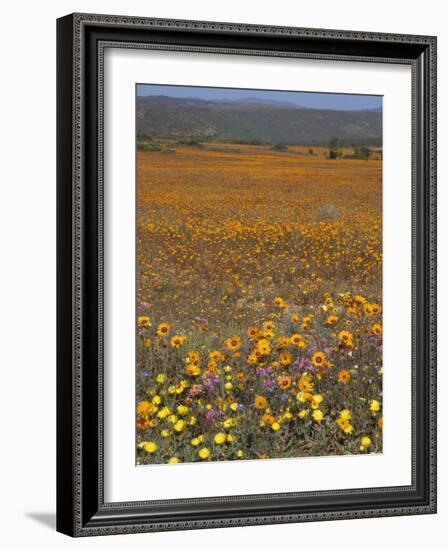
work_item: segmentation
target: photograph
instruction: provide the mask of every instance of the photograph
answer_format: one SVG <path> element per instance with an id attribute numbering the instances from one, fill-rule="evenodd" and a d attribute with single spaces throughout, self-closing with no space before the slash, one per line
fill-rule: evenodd
<path id="1" fill-rule="evenodd" d="M 378 454 L 383 453 L 383 350 L 382 346 L 383 228 L 383 96 L 373 95 L 188 86 L 138 83 L 135 91 L 136 217 L 135 221 L 136 425 L 136 465 Z"/>
<path id="2" fill-rule="evenodd" d="M 390 28 L 382 30 L 384 10 L 372 10 L 380 28 L 368 30 L 341 25 L 357 10 L 337 10 L 340 24 L 326 25 L 299 16 L 265 25 L 249 17 L 246 23 L 207 19 L 102 14 L 76 12 L 57 18 L 57 173 L 57 358 L 57 450 L 56 531 L 74 537 L 153 533 L 295 523 L 339 523 L 346 534 L 345 520 L 437 514 L 437 158 L 437 36 L 417 27 L 403 34 L 402 17 L 390 20 Z M 360 527 L 353 540 L 365 542 L 365 527 Z"/>

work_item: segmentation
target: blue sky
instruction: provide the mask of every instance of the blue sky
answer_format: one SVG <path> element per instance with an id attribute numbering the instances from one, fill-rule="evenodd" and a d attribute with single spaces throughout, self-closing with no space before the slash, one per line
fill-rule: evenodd
<path id="1" fill-rule="evenodd" d="M 382 96 L 309 92 L 297 92 L 271 91 L 247 89 L 216 88 L 143 84 L 137 84 L 137 96 L 161 95 L 179 98 L 194 98 L 208 100 L 238 100 L 250 98 L 265 101 L 274 101 L 287 102 L 299 106 L 310 108 L 345 110 L 377 109 L 382 107 Z"/>

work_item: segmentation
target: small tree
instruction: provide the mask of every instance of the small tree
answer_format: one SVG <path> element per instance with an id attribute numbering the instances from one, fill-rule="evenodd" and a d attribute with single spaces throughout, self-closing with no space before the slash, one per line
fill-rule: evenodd
<path id="1" fill-rule="evenodd" d="M 334 137 L 331 137 L 328 143 L 328 158 L 331 159 L 337 159 L 340 155 L 338 138 Z"/>
<path id="2" fill-rule="evenodd" d="M 359 152 L 360 150 L 360 155 L 362 159 L 366 159 L 367 160 L 369 158 L 370 150 L 368 147 L 360 147 Z"/>

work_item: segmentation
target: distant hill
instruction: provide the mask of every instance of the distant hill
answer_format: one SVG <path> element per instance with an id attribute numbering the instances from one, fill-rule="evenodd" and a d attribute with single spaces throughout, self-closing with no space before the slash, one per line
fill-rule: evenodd
<path id="1" fill-rule="evenodd" d="M 259 104 L 278 105 L 292 107 L 297 107 L 297 105 L 292 102 L 285 101 L 265 98 L 249 97 L 245 97 L 237 100 L 233 99 L 227 99 L 218 101 L 223 103 L 240 104 Z"/>
<path id="2" fill-rule="evenodd" d="M 326 144 L 331 137 L 337 137 L 341 144 L 358 144 L 382 145 L 382 112 L 378 110 L 356 110 L 350 111 L 315 109 L 300 107 L 283 103 L 261 103 L 249 98 L 238 102 L 222 101 L 212 101 L 188 98 L 174 98 L 166 96 L 137 96 L 136 111 L 137 131 L 147 133 L 156 137 L 189 137 L 197 139 L 232 141 L 258 141 L 266 143 L 282 143 L 304 145 L 313 145 Z"/>

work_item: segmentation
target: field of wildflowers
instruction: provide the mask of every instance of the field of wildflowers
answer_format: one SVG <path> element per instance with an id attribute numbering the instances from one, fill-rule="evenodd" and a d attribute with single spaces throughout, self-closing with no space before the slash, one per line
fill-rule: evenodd
<path id="1" fill-rule="evenodd" d="M 290 146 L 287 153 L 256 145 L 219 144 L 213 148 L 176 147 L 174 151 L 138 151 L 137 164 L 137 331 L 136 415 L 137 463 L 142 464 L 374 453 L 382 452 L 382 203 L 381 160 L 328 160 L 323 149 Z"/>

